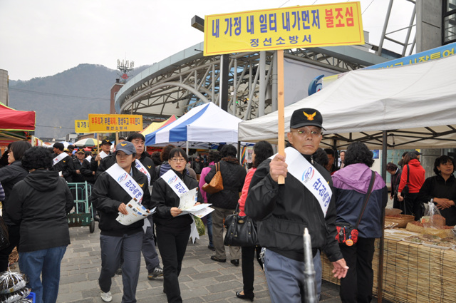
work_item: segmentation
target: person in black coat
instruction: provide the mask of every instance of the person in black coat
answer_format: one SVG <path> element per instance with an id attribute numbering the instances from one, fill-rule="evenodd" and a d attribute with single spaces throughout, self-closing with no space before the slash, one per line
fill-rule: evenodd
<path id="1" fill-rule="evenodd" d="M 423 203 L 433 202 L 437 207 L 442 215 L 446 220 L 446 226 L 452 226 L 456 225 L 456 207 L 455 203 L 456 199 L 456 180 L 454 175 L 455 165 L 453 158 L 444 155 L 435 159 L 434 168 L 435 176 L 427 178 L 420 190 L 418 197 L 419 202 L 425 204 Z"/>
<path id="2" fill-rule="evenodd" d="M 156 226 L 157 238 L 157 242 L 164 267 L 164 292 L 166 293 L 168 302 L 182 302 L 178 279 L 181 270 L 183 257 L 184 257 L 191 230 L 192 218 L 190 214 L 181 215 L 183 210 L 179 209 L 180 198 L 161 176 L 154 184 L 152 195 L 152 200 L 158 203 L 154 219 Z M 188 155 L 180 148 L 173 148 L 169 154 L 169 161 L 172 170 L 177 176 L 187 187 L 190 190 L 198 187 L 198 181 L 191 177 L 186 172 L 186 165 L 188 161 Z M 196 204 L 200 204 L 203 200 L 199 191 Z"/>
<path id="3" fill-rule="evenodd" d="M 123 259 L 122 270 L 123 292 L 122 302 L 136 302 L 136 289 L 138 281 L 140 268 L 140 262 L 143 234 L 143 228 L 144 220 L 137 221 L 129 225 L 123 225 L 116 220 L 120 213 L 127 214 L 127 205 L 132 199 L 131 194 L 124 189 L 118 182 L 118 177 L 109 175 L 109 170 L 101 174 L 97 179 L 92 191 L 91 201 L 100 214 L 99 228 L 101 229 L 100 240 L 102 265 L 99 280 L 99 285 L 102 291 L 101 296 L 103 301 L 108 302 L 112 300 L 111 289 L 112 279 L 121 262 L 121 256 Z M 152 209 L 154 205 L 151 200 L 148 188 L 148 181 L 146 176 L 134 167 L 136 152 L 134 145 L 130 142 L 125 142 L 117 144 L 115 156 L 116 160 L 116 165 L 122 169 L 123 173 L 122 178 L 128 178 L 127 172 L 132 177 L 133 181 L 130 188 L 136 188 L 135 193 L 142 192 L 142 205 L 148 209 Z"/>
<path id="4" fill-rule="evenodd" d="M 163 276 L 163 269 L 159 266 L 160 264 L 158 254 L 155 247 L 154 230 L 154 225 L 152 215 L 147 218 L 149 225 L 145 220 L 146 227 L 143 239 L 143 244 L 142 251 L 145 261 L 148 273 L 147 277 L 150 280 Z M 153 161 L 145 150 L 145 137 L 139 133 L 133 133 L 128 136 L 127 141 L 131 142 L 135 146 L 136 152 L 136 160 L 140 162 L 147 172 L 143 171 L 143 173 L 146 173 L 149 180 L 149 186 L 151 186 L 155 180 L 155 165 Z"/>
<path id="5" fill-rule="evenodd" d="M 82 183 L 86 181 L 85 177 L 82 173 L 82 169 L 85 162 L 89 163 L 88 162 L 85 158 L 85 152 L 82 150 L 78 150 L 76 153 L 76 158 L 73 159 L 73 166 L 74 170 L 73 171 L 72 182 L 77 182 Z"/>
<path id="6" fill-rule="evenodd" d="M 21 271 L 29 277 L 28 285 L 35 294 L 37 302 L 56 302 L 58 294 L 60 275 L 60 264 L 70 240 L 67 214 L 74 206 L 73 198 L 65 181 L 56 171 L 52 171 L 52 156 L 45 147 L 34 147 L 26 151 L 22 159 L 22 165 L 30 172 L 25 179 L 17 183 L 14 187 L 10 197 L 13 202 L 7 205 L 6 212 L 11 220 L 20 227 L 20 240 L 18 248 L 19 256 L 19 264 Z M 40 275 L 45 283 L 41 282 Z"/>
<path id="7" fill-rule="evenodd" d="M 63 143 L 55 143 L 53 146 L 53 152 L 54 150 L 53 158 L 55 158 L 59 156 L 64 152 L 66 156 L 57 163 L 53 163 L 53 170 L 59 172 L 60 172 L 67 182 L 71 182 L 73 172 L 72 167 L 72 158 L 66 154 L 64 151 L 64 147 Z"/>
<path id="8" fill-rule="evenodd" d="M 400 209 L 402 209 L 401 205 L 398 199 L 397 194 L 401 178 L 402 172 L 401 168 L 391 162 L 390 161 L 387 165 L 386 169 L 391 175 L 391 189 L 390 198 L 393 199 L 393 208 Z"/>
<path id="9" fill-rule="evenodd" d="M 28 175 L 28 171 L 23 168 L 21 160 L 26 151 L 31 148 L 30 142 L 22 141 L 16 141 L 11 144 L 8 155 L 8 161 L 10 165 L 0 168 L 0 183 L 2 184 L 5 194 L 5 199 L 2 204 L 4 210 L 9 203 L 16 203 L 12 200 L 10 201 L 10 194 L 15 184 L 24 179 Z M 9 256 L 12 251 L 19 243 L 20 237 L 19 230 L 19 226 L 10 220 L 9 219 L 7 214 L 3 214 L 3 218 L 8 228 L 10 245 L 0 251 L 0 271 L 6 271 L 8 268 L 9 260 Z"/>
<path id="10" fill-rule="evenodd" d="M 226 262 L 226 258 L 225 247 L 223 241 L 223 220 L 229 215 L 233 213 L 236 208 L 239 198 L 239 194 L 242 190 L 246 175 L 246 171 L 239 163 L 238 159 L 236 159 L 236 148 L 231 145 L 225 145 L 220 152 L 222 158 L 220 162 L 220 169 L 223 181 L 223 190 L 213 194 L 207 194 L 209 204 L 210 202 L 215 210 L 212 214 L 213 232 L 213 240 L 216 253 L 215 255 L 211 256 L 211 259 L 218 262 Z M 236 247 L 230 246 L 231 263 L 236 266 L 239 266 L 240 251 L 240 247 Z M 215 165 L 206 176 L 205 180 L 208 185 L 216 173 Z"/>

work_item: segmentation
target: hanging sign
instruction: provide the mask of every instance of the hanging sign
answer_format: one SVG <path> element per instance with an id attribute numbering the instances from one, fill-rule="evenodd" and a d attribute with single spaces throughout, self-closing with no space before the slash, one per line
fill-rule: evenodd
<path id="1" fill-rule="evenodd" d="M 126 115 L 104 114 L 89 114 L 89 126 L 90 132 L 105 132 L 112 131 L 110 132 L 127 131 L 143 131 L 143 124 L 142 115 Z"/>
<path id="2" fill-rule="evenodd" d="M 346 2 L 342 3 L 302 6 L 222 14 L 205 16 L 204 28 L 204 56 L 230 53 L 262 51 L 286 49 L 349 45 L 364 45 L 364 37 L 361 14 L 361 7 L 359 2 Z"/>

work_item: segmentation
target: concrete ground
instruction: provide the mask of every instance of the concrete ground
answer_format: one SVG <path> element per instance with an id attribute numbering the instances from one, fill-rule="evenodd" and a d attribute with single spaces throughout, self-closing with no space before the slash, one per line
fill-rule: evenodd
<path id="1" fill-rule="evenodd" d="M 242 291 L 242 280 L 241 267 L 235 267 L 230 262 L 220 263 L 209 260 L 213 252 L 207 248 L 208 242 L 207 236 L 202 236 L 195 244 L 189 243 L 183 262 L 183 268 L 179 278 L 180 286 L 184 302 L 188 303 L 195 302 L 245 302 L 235 297 L 236 291 Z M 62 263 L 59 296 L 57 302 L 101 302 L 98 280 L 101 264 L 99 238 L 99 230 L 97 226 L 94 233 L 90 234 L 88 227 L 73 227 L 69 229 L 72 244 L 68 247 Z M 138 302 L 167 302 L 163 289 L 163 277 L 152 281 L 148 280 L 144 260 L 142 259 L 140 276 L 136 295 Z M 255 302 L 271 302 L 269 295 L 265 277 L 259 266 L 255 261 Z M 338 295 L 339 287 L 324 281 L 320 302 L 331 303 L 341 302 Z M 121 276 L 114 276 L 113 281 L 113 286 L 111 290 L 113 297 L 113 302 L 121 302 L 122 292 L 122 281 Z"/>

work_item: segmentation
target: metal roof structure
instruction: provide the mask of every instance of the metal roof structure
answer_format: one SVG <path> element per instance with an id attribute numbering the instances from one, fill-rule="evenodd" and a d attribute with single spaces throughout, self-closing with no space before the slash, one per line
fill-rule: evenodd
<path id="1" fill-rule="evenodd" d="M 219 104 L 220 74 L 221 56 L 203 56 L 203 41 L 169 57 L 153 65 L 128 81 L 116 95 L 115 108 L 117 113 L 141 114 L 148 117 L 161 118 L 166 118 L 172 115 L 180 116 L 196 105 L 208 102 Z M 277 74 L 274 62 L 275 52 L 260 52 L 231 54 L 229 58 L 229 96 L 228 111 L 236 116 L 245 120 L 260 116 L 259 104 L 264 104 L 264 114 L 276 110 L 276 95 L 274 89 L 277 78 Z M 285 51 L 285 58 L 331 69 L 342 73 L 348 71 L 384 62 L 389 60 L 369 52 L 370 44 L 362 46 L 346 46 L 305 49 L 293 49 Z M 259 64 L 263 66 L 265 81 L 261 81 Z M 263 55 L 265 60 L 260 60 Z"/>

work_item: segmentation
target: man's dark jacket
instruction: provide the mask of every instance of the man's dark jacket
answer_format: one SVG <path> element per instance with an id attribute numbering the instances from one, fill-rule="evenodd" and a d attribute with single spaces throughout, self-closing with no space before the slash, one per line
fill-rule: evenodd
<path id="1" fill-rule="evenodd" d="M 173 207 L 179 207 L 180 199 L 170 186 L 166 182 L 163 178 L 160 178 L 155 181 L 151 200 L 157 203 L 157 210 L 154 215 L 154 223 L 156 224 L 157 228 L 166 231 L 178 231 L 188 229 L 193 221 L 190 215 L 183 215 L 175 217 L 171 216 L 170 209 Z M 183 174 L 180 173 L 173 170 L 176 174 L 185 184 L 189 190 L 197 188 L 199 184 L 197 180 L 188 175 L 185 170 Z M 198 195 L 197 202 L 204 202 L 201 194 L 198 189 Z"/>
<path id="2" fill-rule="evenodd" d="M 115 236 L 120 237 L 126 234 L 130 235 L 142 231 L 143 219 L 128 226 L 125 226 L 116 221 L 119 212 L 118 209 L 122 203 L 127 204 L 132 198 L 107 172 L 103 172 L 97 179 L 93 187 L 92 192 L 91 200 L 95 208 L 99 211 L 100 215 L 99 227 L 102 235 Z M 138 184 L 144 192 L 142 204 L 148 209 L 154 208 L 150 199 L 150 194 L 147 186 L 148 182 L 147 177 L 132 165 L 133 177 L 132 177 Z"/>
<path id="3" fill-rule="evenodd" d="M 239 198 L 239 194 L 242 190 L 244 183 L 246 175 L 246 171 L 239 163 L 237 159 L 233 158 L 223 158 L 220 162 L 220 169 L 223 181 L 223 190 L 213 194 L 207 194 L 208 199 L 208 203 L 212 203 L 212 206 L 224 209 L 235 209 L 237 205 Z M 216 168 L 215 165 L 205 177 L 205 182 L 209 184 L 216 172 Z"/>
<path id="4" fill-rule="evenodd" d="M 73 169 L 72 182 L 84 182 L 86 181 L 85 177 L 82 172 L 84 164 L 87 162 L 87 163 L 89 162 L 85 159 L 83 159 L 83 163 L 80 162 L 79 159 L 75 158 L 73 160 Z M 78 175 L 76 172 L 78 169 L 80 172 Z M 87 164 L 86 165 L 87 167 Z M 89 165 L 90 167 L 90 164 Z"/>
<path id="5" fill-rule="evenodd" d="M 64 179 L 59 176 L 58 172 L 45 170 L 37 170 L 32 172 L 23 180 L 16 184 L 10 196 L 12 202 L 7 206 L 6 211 L 11 221 L 20 226 L 20 237 L 19 252 L 27 252 L 40 250 L 69 245 L 70 243 L 67 214 L 73 208 L 74 204 L 73 197 L 67 184 Z"/>
<path id="6" fill-rule="evenodd" d="M 67 182 L 72 182 L 73 168 L 73 161 L 71 157 L 67 155 L 66 157 L 53 166 L 53 170 L 58 172 L 62 172 L 63 177 L 64 177 Z M 54 153 L 52 158 L 54 158 L 60 155 L 58 155 Z"/>
<path id="7" fill-rule="evenodd" d="M 308 228 L 311 237 L 313 249 L 323 249 L 332 263 L 343 258 L 335 239 L 336 233 L 335 221 L 336 217 L 335 199 L 333 194 L 325 217 L 318 201 L 308 189 L 297 179 L 288 172 L 284 185 L 280 185 L 272 179 L 269 173 L 269 159 L 262 162 L 257 169 L 251 181 L 245 205 L 245 213 L 257 222 L 259 242 L 261 246 L 294 260 L 304 261 L 303 246 L 303 238 L 304 228 Z M 333 190 L 330 173 L 323 167 L 314 161 L 313 165 L 327 181 Z M 311 161 L 310 155 L 305 158 Z"/>
<path id="8" fill-rule="evenodd" d="M 3 202 L 3 208 L 5 208 L 9 201 L 9 197 L 12 190 L 15 184 L 24 179 L 29 173 L 27 170 L 22 167 L 22 162 L 17 160 L 7 166 L 0 168 L 0 183 L 2 184 L 5 194 L 6 198 Z M 14 225 L 14 223 L 9 220 L 8 216 L 5 212 L 3 216 L 6 225 Z"/>

